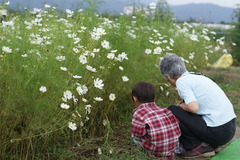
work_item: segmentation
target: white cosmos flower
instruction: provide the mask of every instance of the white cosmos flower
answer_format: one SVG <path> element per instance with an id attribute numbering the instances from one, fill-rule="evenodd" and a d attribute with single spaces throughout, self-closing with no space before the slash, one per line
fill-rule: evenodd
<path id="1" fill-rule="evenodd" d="M 75 47 L 74 46 L 73 51 L 76 53 L 80 53 L 79 49 Z"/>
<path id="2" fill-rule="evenodd" d="M 67 17 L 72 17 L 74 13 L 75 12 L 68 9 L 66 9 L 66 13 L 68 14 Z"/>
<path id="3" fill-rule="evenodd" d="M 10 26 L 14 29 L 14 21 L 2 21 L 1 24 L 2 22 L 2 27 L 5 28 L 5 27 Z M 10 41 L 10 40 L 9 39 L 9 41 Z"/>
<path id="4" fill-rule="evenodd" d="M 126 59 L 127 61 L 128 59 L 127 54 L 124 52 L 123 52 L 117 56 L 122 60 Z"/>
<path id="5" fill-rule="evenodd" d="M 160 47 L 156 47 L 158 48 L 155 48 L 153 54 L 161 54 L 162 53 L 162 49 Z"/>
<path id="6" fill-rule="evenodd" d="M 107 124 L 107 120 L 105 118 L 103 121 L 103 125 L 106 126 Z"/>
<path id="7" fill-rule="evenodd" d="M 93 107 L 89 104 L 87 105 L 85 105 L 86 114 L 90 114 L 91 112 L 91 107 Z"/>
<path id="8" fill-rule="evenodd" d="M 39 91 L 41 91 L 43 93 L 47 91 L 47 88 L 45 86 L 41 86 L 39 89 Z"/>
<path id="9" fill-rule="evenodd" d="M 59 45 L 58 48 L 59 49 L 64 49 L 64 46 Z"/>
<path id="10" fill-rule="evenodd" d="M 94 97 L 94 100 L 98 101 L 102 101 L 104 100 L 100 97 Z"/>
<path id="11" fill-rule="evenodd" d="M 72 117 L 75 119 L 77 117 L 73 112 Z"/>
<path id="12" fill-rule="evenodd" d="M 171 51 L 173 50 L 169 47 L 171 46 L 166 46 L 166 49 L 170 51 Z"/>
<path id="13" fill-rule="evenodd" d="M 80 55 L 79 58 L 80 63 L 85 64 L 87 63 L 87 57 L 83 55 Z"/>
<path id="14" fill-rule="evenodd" d="M 107 58 L 112 59 L 114 59 L 115 55 L 114 53 L 109 53 L 107 56 Z"/>
<path id="15" fill-rule="evenodd" d="M 70 105 L 63 103 L 61 103 L 60 107 L 64 109 L 69 109 L 70 107 Z"/>
<path id="16" fill-rule="evenodd" d="M 103 82 L 104 81 L 98 78 L 96 79 L 94 79 L 94 85 L 97 89 L 98 88 L 102 90 L 104 86 Z"/>
<path id="17" fill-rule="evenodd" d="M 223 49 L 223 51 L 222 49 L 223 53 L 228 53 L 227 49 Z"/>
<path id="18" fill-rule="evenodd" d="M 79 95 L 83 95 L 87 93 L 88 91 L 88 89 L 86 85 L 79 85 L 76 89 Z"/>
<path id="19" fill-rule="evenodd" d="M 149 4 L 150 8 L 150 9 L 155 10 L 157 5 L 155 2 L 153 2 Z"/>
<path id="20" fill-rule="evenodd" d="M 78 75 L 73 75 L 73 78 L 77 79 L 81 79 L 83 77 Z"/>
<path id="21" fill-rule="evenodd" d="M 162 43 L 162 42 L 158 40 L 159 41 L 155 41 L 154 44 L 158 45 Z"/>
<path id="22" fill-rule="evenodd" d="M 113 101 L 116 99 L 116 95 L 113 93 L 112 92 L 109 96 L 109 98 L 112 102 Z"/>
<path id="23" fill-rule="evenodd" d="M 28 57 L 28 54 L 22 54 L 24 55 L 20 55 L 25 58 Z"/>
<path id="24" fill-rule="evenodd" d="M 170 38 L 170 45 L 173 46 L 174 46 L 174 40 Z"/>
<path id="25" fill-rule="evenodd" d="M 216 35 L 216 32 L 212 31 L 210 33 L 214 35 Z"/>
<path id="26" fill-rule="evenodd" d="M 207 36 L 202 36 L 205 40 L 210 41 L 211 39 Z"/>
<path id="27" fill-rule="evenodd" d="M 79 27 L 83 30 L 86 30 L 88 28 L 84 26 Z"/>
<path id="28" fill-rule="evenodd" d="M 111 155 L 113 153 L 113 149 L 110 149 L 109 152 Z"/>
<path id="29" fill-rule="evenodd" d="M 60 61 L 60 62 L 65 60 L 67 58 L 64 56 L 58 56 L 57 55 L 56 60 Z"/>
<path id="30" fill-rule="evenodd" d="M 69 121 L 68 126 L 72 131 L 75 131 L 77 128 L 76 123 L 72 122 L 70 122 Z"/>
<path id="31" fill-rule="evenodd" d="M 62 100 L 65 102 L 67 102 L 67 98 L 66 97 L 62 97 Z"/>
<path id="32" fill-rule="evenodd" d="M 189 59 L 193 59 L 195 54 L 194 52 L 190 53 L 189 54 Z"/>
<path id="33" fill-rule="evenodd" d="M 224 41 L 219 41 L 220 46 L 221 45 L 224 45 Z"/>
<path id="34" fill-rule="evenodd" d="M 67 68 L 65 67 L 60 67 L 61 70 L 66 71 L 67 71 Z"/>
<path id="35" fill-rule="evenodd" d="M 91 36 L 93 40 L 99 40 L 101 38 L 100 35 L 99 35 L 94 32 L 90 34 L 92 35 Z"/>
<path id="36" fill-rule="evenodd" d="M 102 36 L 100 35 L 105 35 L 106 34 L 105 29 L 101 28 L 94 28 L 94 30 L 93 30 L 96 34 Z"/>
<path id="37" fill-rule="evenodd" d="M 98 67 L 103 70 L 106 68 L 103 66 Z"/>
<path id="38" fill-rule="evenodd" d="M 101 50 L 99 49 L 95 49 L 94 47 L 93 52 L 97 53 Z"/>
<path id="39" fill-rule="evenodd" d="M 163 84 L 167 87 L 171 86 L 167 83 Z"/>
<path id="40" fill-rule="evenodd" d="M 167 40 L 163 40 L 162 43 L 168 43 L 168 41 Z"/>
<path id="41" fill-rule="evenodd" d="M 90 55 L 90 56 L 94 58 L 95 57 L 95 53 L 91 52 Z"/>
<path id="42" fill-rule="evenodd" d="M 64 93 L 64 97 L 69 100 L 70 99 L 72 99 L 73 95 L 72 97 L 72 92 L 68 90 L 67 89 Z"/>
<path id="43" fill-rule="evenodd" d="M 169 96 L 169 91 L 167 91 L 166 94 L 166 96 Z"/>
<path id="44" fill-rule="evenodd" d="M 84 98 L 82 98 L 82 101 L 86 103 L 88 100 Z"/>
<path id="45" fill-rule="evenodd" d="M 205 55 L 205 59 L 208 60 L 208 56 Z"/>
<path id="46" fill-rule="evenodd" d="M 73 38 L 74 40 L 74 44 L 75 44 L 79 43 L 81 39 L 79 38 Z"/>
<path id="47" fill-rule="evenodd" d="M 102 152 L 101 148 L 98 148 L 98 154 L 101 155 L 102 153 Z"/>
<path id="48" fill-rule="evenodd" d="M 8 1 L 4 3 L 6 4 L 4 5 L 9 6 L 10 5 L 10 1 Z"/>
<path id="49" fill-rule="evenodd" d="M 197 35 L 193 35 L 193 33 L 190 37 L 191 40 L 194 41 L 199 41 L 198 38 L 198 36 Z"/>
<path id="50" fill-rule="evenodd" d="M 95 67 L 94 69 L 92 66 L 87 65 L 86 68 L 87 69 L 92 72 L 97 72 Z"/>
<path id="51" fill-rule="evenodd" d="M 160 86 L 161 91 L 163 91 L 164 90 L 162 86 Z"/>
<path id="52" fill-rule="evenodd" d="M 216 46 L 214 49 L 214 51 L 217 51 L 221 49 L 220 46 Z"/>
<path id="53" fill-rule="evenodd" d="M 101 36 L 106 34 L 105 29 L 101 28 L 94 28 L 93 32 L 91 33 L 91 37 L 95 40 L 97 40 L 101 38 Z"/>
<path id="54" fill-rule="evenodd" d="M 91 118 L 87 117 L 86 116 L 85 121 L 89 121 L 89 119 Z"/>
<path id="55" fill-rule="evenodd" d="M 82 117 L 78 111 L 75 111 L 75 113 L 79 116 L 77 117 Z"/>
<path id="56" fill-rule="evenodd" d="M 102 47 L 106 49 L 110 49 L 110 46 L 108 41 L 105 40 L 101 42 Z"/>
<path id="57" fill-rule="evenodd" d="M 122 80 L 125 82 L 127 82 L 129 80 L 127 76 L 122 76 Z"/>
<path id="58" fill-rule="evenodd" d="M 152 50 L 150 49 L 146 49 L 145 52 L 147 54 L 151 54 Z"/>
<path id="59" fill-rule="evenodd" d="M 78 100 L 74 95 L 73 98 L 74 103 L 75 105 L 78 101 Z"/>
<path id="60" fill-rule="evenodd" d="M 51 6 L 47 4 L 45 4 L 44 7 L 46 8 L 50 8 Z"/>
<path id="61" fill-rule="evenodd" d="M 10 47 L 3 46 L 2 49 L 2 51 L 8 53 L 12 53 L 12 49 L 8 48 Z"/>
<path id="62" fill-rule="evenodd" d="M 121 66 L 119 66 L 119 69 L 123 71 L 125 69 Z"/>

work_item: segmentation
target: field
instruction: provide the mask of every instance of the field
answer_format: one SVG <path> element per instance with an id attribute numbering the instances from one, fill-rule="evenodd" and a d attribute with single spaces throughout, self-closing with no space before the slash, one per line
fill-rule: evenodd
<path id="1" fill-rule="evenodd" d="M 225 41 L 225 37 L 217 38 L 215 32 L 202 26 L 194 27 L 189 23 L 178 24 L 168 17 L 161 15 L 151 15 L 140 12 L 131 16 L 121 15 L 117 17 L 109 16 L 103 16 L 96 14 L 96 8 L 89 0 L 89 6 L 83 10 L 75 11 L 68 10 L 64 11 L 59 11 L 54 7 L 46 5 L 41 9 L 27 9 L 23 12 L 16 12 L 9 15 L 0 25 L 0 95 L 1 101 L 0 106 L 0 159 L 110 159 L 147 159 L 146 154 L 130 146 L 129 129 L 133 107 L 131 96 L 131 89 L 134 84 L 140 81 L 147 81 L 153 83 L 157 89 L 157 105 L 166 106 L 180 102 L 176 92 L 161 76 L 158 67 L 160 59 L 167 53 L 175 53 L 182 57 L 186 64 L 189 71 L 205 71 L 210 72 L 213 79 L 221 85 L 233 102 L 239 115 L 239 100 L 236 96 L 239 92 L 239 83 L 229 79 L 234 76 L 238 79 L 239 69 L 222 70 L 222 71 L 206 70 L 207 66 L 214 63 L 222 54 L 227 54 L 232 44 Z M 0 7 L 7 8 L 6 4 Z"/>

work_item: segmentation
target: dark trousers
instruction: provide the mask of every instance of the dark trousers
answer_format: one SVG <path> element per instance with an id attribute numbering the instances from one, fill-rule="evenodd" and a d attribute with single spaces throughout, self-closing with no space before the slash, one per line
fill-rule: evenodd
<path id="1" fill-rule="evenodd" d="M 196 114 L 195 114 L 188 112 L 177 106 L 172 105 L 168 107 L 169 111 L 170 109 L 174 115 L 179 119 L 180 123 L 179 123 L 182 134 L 180 138 L 180 142 L 183 146 L 185 150 L 193 149 L 194 148 L 198 146 L 203 142 L 205 142 L 209 144 L 214 148 L 216 148 L 227 143 L 228 142 L 232 139 L 235 133 L 236 129 L 236 123 L 235 118 L 230 121 L 227 123 L 220 126 L 214 127 L 207 127 L 206 123 L 202 117 Z"/>

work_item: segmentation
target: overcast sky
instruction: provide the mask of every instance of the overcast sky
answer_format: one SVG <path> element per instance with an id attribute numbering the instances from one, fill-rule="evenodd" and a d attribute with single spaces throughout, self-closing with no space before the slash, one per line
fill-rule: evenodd
<path id="1" fill-rule="evenodd" d="M 240 0 L 167 0 L 168 3 L 172 5 L 178 5 L 190 3 L 211 3 L 226 7 L 233 7 L 237 4 L 240 4 Z"/>

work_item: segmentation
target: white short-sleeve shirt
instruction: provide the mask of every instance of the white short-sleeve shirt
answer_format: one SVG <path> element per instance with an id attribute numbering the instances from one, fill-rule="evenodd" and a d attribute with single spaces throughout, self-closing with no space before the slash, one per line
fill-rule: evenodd
<path id="1" fill-rule="evenodd" d="M 184 100 L 186 104 L 189 104 L 190 102 L 197 101 L 199 108 L 198 112 L 195 114 L 201 115 L 209 127 L 214 127 L 222 125 L 228 122 L 237 116 L 235 115 L 234 111 L 233 106 L 221 88 L 214 82 L 210 79 L 202 75 L 199 75 L 191 74 L 187 71 L 176 81 L 176 85 L 179 96 Z"/>

